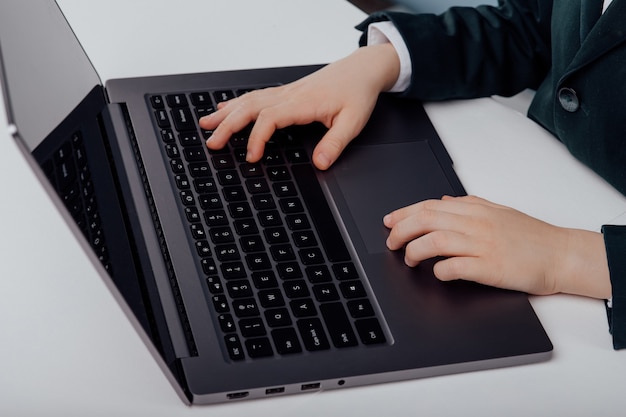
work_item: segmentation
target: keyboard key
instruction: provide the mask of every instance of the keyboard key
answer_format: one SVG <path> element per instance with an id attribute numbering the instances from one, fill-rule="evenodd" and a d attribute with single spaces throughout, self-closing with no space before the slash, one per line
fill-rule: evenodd
<path id="1" fill-rule="evenodd" d="M 301 298 L 308 297 L 310 294 L 307 284 L 304 280 L 291 280 L 293 281 L 288 281 L 284 283 L 283 287 L 288 298 L 292 299 L 297 298 Z"/>
<path id="2" fill-rule="evenodd" d="M 188 102 L 186 96 L 183 94 L 170 94 L 166 96 L 166 100 L 169 106 L 172 107 L 178 107 L 187 106 Z"/>
<path id="3" fill-rule="evenodd" d="M 229 212 L 233 218 L 239 219 L 244 218 L 252 217 L 252 212 L 249 203 L 245 202 L 236 202 L 228 204 Z"/>
<path id="4" fill-rule="evenodd" d="M 337 301 L 340 299 L 338 291 L 333 283 L 326 283 L 324 284 L 318 284 L 313 287 L 313 292 L 315 297 L 318 302 L 326 302 Z"/>
<path id="5" fill-rule="evenodd" d="M 216 103 L 224 102 L 230 100 L 235 97 L 235 93 L 231 90 L 223 90 L 221 91 L 217 91 L 213 92 L 213 97 Z"/>
<path id="6" fill-rule="evenodd" d="M 288 310 L 285 308 L 279 308 L 275 309 L 270 309 L 265 311 L 265 317 L 267 322 L 270 327 L 279 327 L 290 326 L 292 323 L 291 317 Z"/>
<path id="7" fill-rule="evenodd" d="M 267 254 L 265 253 L 256 253 L 252 254 L 245 255 L 246 263 L 250 269 L 250 270 L 255 271 L 270 269 L 272 265 Z"/>
<path id="8" fill-rule="evenodd" d="M 181 131 L 188 131 L 196 129 L 194 118 L 189 108 L 187 107 L 180 107 L 172 110 L 171 114 L 176 130 Z M 167 126 L 160 126 L 161 127 L 169 127 Z"/>
<path id="9" fill-rule="evenodd" d="M 241 330 L 242 335 L 247 338 L 265 336 L 267 333 L 263 322 L 260 317 L 253 317 L 255 318 L 243 319 L 239 321 L 239 326 Z"/>
<path id="10" fill-rule="evenodd" d="M 334 346 L 340 348 L 355 346 L 359 343 L 358 342 L 344 308 L 341 303 L 325 303 L 320 306 L 320 309 Z"/>
<path id="11" fill-rule="evenodd" d="M 198 134 L 194 131 L 195 132 L 182 132 L 179 136 L 179 142 L 183 147 L 196 146 L 201 146 L 202 142 Z"/>
<path id="12" fill-rule="evenodd" d="M 222 263 L 221 268 L 222 272 L 225 279 L 229 280 L 242 278 L 246 278 L 247 274 L 245 268 L 241 262 L 230 262 L 228 263 Z"/>
<path id="13" fill-rule="evenodd" d="M 332 268 L 336 278 L 339 280 L 351 280 L 358 279 L 359 277 L 358 273 L 353 263 L 343 263 L 339 264 L 335 264 Z"/>
<path id="14" fill-rule="evenodd" d="M 283 227 L 273 227 L 271 228 L 264 229 L 264 233 L 267 243 L 271 245 L 289 242 L 289 237 L 286 231 Z"/>
<path id="15" fill-rule="evenodd" d="M 360 281 L 349 281 L 345 282 L 342 282 L 339 284 L 342 295 L 343 294 L 344 298 L 349 299 L 362 298 L 366 297 L 366 292 L 363 285 Z"/>
<path id="16" fill-rule="evenodd" d="M 269 270 L 270 271 L 254 272 L 251 275 L 251 276 L 255 286 L 258 289 L 265 289 L 278 287 L 278 282 L 275 275 L 273 271 Z"/>
<path id="17" fill-rule="evenodd" d="M 245 355 L 241 344 L 238 336 L 233 334 L 234 335 L 229 335 L 225 337 L 225 342 L 229 356 L 232 360 L 237 361 L 245 359 Z"/>
<path id="18" fill-rule="evenodd" d="M 305 231 L 293 232 L 292 236 L 294 240 L 294 244 L 299 248 L 315 246 L 318 244 L 313 232 L 309 230 L 310 231 Z"/>
<path id="19" fill-rule="evenodd" d="M 280 166 L 276 167 L 269 167 L 267 170 L 268 177 L 269 177 L 271 181 L 284 181 L 289 180 L 291 179 L 291 175 L 288 169 L 284 166 Z"/>
<path id="20" fill-rule="evenodd" d="M 253 206 L 258 210 L 263 210 L 272 209 L 276 207 L 273 197 L 270 195 L 253 195 L 252 198 Z"/>
<path id="21" fill-rule="evenodd" d="M 207 177 L 212 175 L 210 167 L 208 162 L 197 162 L 189 164 L 189 170 L 192 177 L 197 178 Z"/>
<path id="22" fill-rule="evenodd" d="M 298 193 L 294 183 L 290 181 L 282 182 L 273 184 L 274 191 L 279 198 L 286 197 L 292 197 L 298 195 Z"/>
<path id="23" fill-rule="evenodd" d="M 303 276 L 301 268 L 297 262 L 286 262 L 277 264 L 276 268 L 280 278 L 284 280 L 288 280 L 293 279 L 300 278 Z"/>
<path id="24" fill-rule="evenodd" d="M 163 128 L 165 129 L 161 129 L 161 137 L 164 143 L 171 143 L 175 141 L 175 139 L 174 134 L 172 130 L 168 128 Z"/>
<path id="25" fill-rule="evenodd" d="M 266 357 L 273 356 L 273 352 L 269 338 L 256 338 L 254 339 L 247 339 L 245 342 L 246 348 L 248 355 L 252 358 Z"/>
<path id="26" fill-rule="evenodd" d="M 298 214 L 293 214 L 286 216 L 286 223 L 289 229 L 293 231 L 310 229 L 311 227 L 308 219 L 306 215 L 302 213 Z"/>
<path id="27" fill-rule="evenodd" d="M 204 194 L 199 196 L 198 199 L 200 207 L 205 210 L 213 210 L 222 208 L 223 206 L 219 193 L 212 193 L 210 194 Z"/>
<path id="28" fill-rule="evenodd" d="M 270 189 L 267 181 L 263 178 L 252 178 L 254 179 L 249 179 L 245 182 L 247 190 L 252 194 L 268 193 Z"/>
<path id="29" fill-rule="evenodd" d="M 237 245 L 233 244 L 226 244 L 222 245 L 217 245 L 215 248 L 215 255 L 219 261 L 224 262 L 238 260 L 241 258 Z"/>
<path id="30" fill-rule="evenodd" d="M 162 96 L 158 95 L 154 95 L 150 97 L 150 101 L 153 108 L 156 109 L 163 109 L 164 107 L 164 102 Z"/>
<path id="31" fill-rule="evenodd" d="M 231 333 L 235 331 L 236 330 L 236 326 L 234 321 L 231 315 L 229 314 L 222 314 L 218 316 L 218 321 L 220 325 L 220 327 L 224 333 Z"/>
<path id="32" fill-rule="evenodd" d="M 282 328 L 278 329 L 272 330 L 271 335 L 275 345 L 276 349 L 279 354 L 284 355 L 298 353 L 303 352 L 295 330 L 292 328 Z"/>
<path id="33" fill-rule="evenodd" d="M 169 118 L 166 111 L 163 109 L 159 109 L 154 112 L 157 123 L 157 125 L 161 128 L 168 128 L 171 126 Z"/>
<path id="34" fill-rule="evenodd" d="M 272 257 L 275 261 L 280 262 L 290 261 L 295 259 L 295 254 L 291 245 L 289 244 L 285 244 L 281 245 L 276 245 L 271 247 L 270 250 Z"/>
<path id="35" fill-rule="evenodd" d="M 305 248 L 307 249 L 302 249 L 298 251 L 299 257 L 301 261 L 304 265 L 313 265 L 320 264 L 324 263 L 324 258 L 322 253 L 319 248 Z"/>
<path id="36" fill-rule="evenodd" d="M 386 338 L 378 321 L 376 318 L 357 320 L 355 324 L 356 329 L 363 344 L 368 345 L 377 344 L 381 344 L 386 342 Z"/>
<path id="37" fill-rule="evenodd" d="M 235 164 L 233 159 L 230 155 L 226 154 L 227 155 L 214 155 L 211 159 L 214 167 L 218 170 L 228 169 L 231 170 L 235 167 Z"/>
<path id="38" fill-rule="evenodd" d="M 229 295 L 233 298 L 238 298 L 251 297 L 253 294 L 252 288 L 250 284 L 247 280 L 239 280 L 235 281 L 231 281 L 226 283 L 226 287 Z"/>
<path id="39" fill-rule="evenodd" d="M 272 289 L 263 290 L 258 292 L 258 296 L 260 301 L 261 306 L 265 308 L 273 308 L 285 306 L 285 302 L 281 291 L 277 288 L 270 288 Z"/>
<path id="40" fill-rule="evenodd" d="M 373 316 L 375 313 L 371 304 L 369 300 L 365 299 L 361 300 L 352 300 L 347 303 L 347 306 L 351 316 L 354 318 L 361 318 L 366 317 Z"/>
<path id="41" fill-rule="evenodd" d="M 215 181 L 212 177 L 205 177 L 201 178 L 193 180 L 194 188 L 199 194 L 213 193 L 217 191 L 217 187 Z"/>
<path id="42" fill-rule="evenodd" d="M 240 318 L 251 317 L 259 315 L 259 311 L 257 303 L 254 298 L 246 298 L 248 299 L 236 300 L 233 301 L 233 310 L 236 316 Z"/>
<path id="43" fill-rule="evenodd" d="M 228 224 L 228 219 L 226 214 L 224 210 L 212 210 L 210 211 L 206 211 L 204 216 L 208 226 L 211 227 L 219 226 L 223 226 Z"/>
<path id="44" fill-rule="evenodd" d="M 205 150 L 201 147 L 197 146 L 188 147 L 183 149 L 183 155 L 186 161 L 191 162 L 201 161 L 206 160 L 206 155 Z"/>
<path id="45" fill-rule="evenodd" d="M 309 282 L 314 283 L 324 283 L 329 282 L 333 280 L 331 273 L 326 265 L 317 265 L 315 266 L 306 267 L 305 271 L 308 278 Z"/>
<path id="46" fill-rule="evenodd" d="M 247 197 L 244 190 L 242 186 L 232 186 L 226 187 L 222 190 L 224 197 L 227 202 L 237 202 L 246 201 Z"/>
<path id="47" fill-rule="evenodd" d="M 229 305 L 226 297 L 222 294 L 217 294 L 212 297 L 214 308 L 217 313 L 226 313 L 230 311 Z"/>
<path id="48" fill-rule="evenodd" d="M 294 300 L 290 302 L 290 306 L 291 310 L 295 317 L 299 318 L 308 317 L 312 317 L 317 315 L 317 310 L 314 303 L 312 299 L 297 299 L 299 300 Z"/>
<path id="49" fill-rule="evenodd" d="M 258 216 L 259 222 L 262 227 L 266 227 L 279 226 L 283 224 L 283 222 L 279 212 L 275 210 L 264 211 L 259 213 Z"/>
<path id="50" fill-rule="evenodd" d="M 294 213 L 300 213 L 304 211 L 304 207 L 299 197 L 291 197 L 289 198 L 282 198 L 279 202 L 280 207 L 283 212 L 287 214 Z"/>
<path id="51" fill-rule="evenodd" d="M 249 218 L 250 219 L 235 220 L 234 224 L 235 232 L 240 236 L 251 235 L 255 235 L 258 233 L 258 229 L 254 220 L 255 219 Z"/>
<path id="52" fill-rule="evenodd" d="M 257 163 L 247 163 L 247 162 L 240 165 L 240 169 L 243 177 L 246 178 L 251 178 L 260 177 L 264 176 L 263 171 L 261 164 Z"/>
<path id="53" fill-rule="evenodd" d="M 251 252 L 259 252 L 264 250 L 265 246 L 260 236 L 258 235 L 253 235 L 251 236 L 246 236 L 241 238 L 240 241 L 241 246 L 244 252 L 250 253 Z"/>
<path id="54" fill-rule="evenodd" d="M 223 286 L 219 277 L 215 276 L 210 276 L 212 277 L 207 277 L 206 281 L 210 292 L 213 294 L 222 294 L 224 291 Z"/>
<path id="55" fill-rule="evenodd" d="M 201 106 L 212 105 L 212 101 L 210 96 L 208 92 L 197 92 L 190 94 L 190 96 L 191 102 L 196 106 Z"/>
<path id="56" fill-rule="evenodd" d="M 328 340 L 323 328 L 322 323 L 319 318 L 312 318 L 310 319 L 302 319 L 297 321 L 297 325 L 305 347 L 309 351 L 315 351 L 326 350 L 330 348 Z"/>

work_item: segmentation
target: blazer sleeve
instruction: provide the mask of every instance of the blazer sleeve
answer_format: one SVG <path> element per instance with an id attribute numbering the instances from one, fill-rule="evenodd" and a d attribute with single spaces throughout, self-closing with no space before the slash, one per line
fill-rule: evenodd
<path id="1" fill-rule="evenodd" d="M 410 87 L 401 95 L 425 101 L 482 97 L 496 94 L 506 96 L 513 95 L 527 88 L 537 88 L 546 75 L 550 67 L 550 25 L 552 0 L 501 0 L 498 7 L 488 6 L 452 8 L 441 15 L 388 12 L 375 13 L 356 27 L 364 32 L 372 22 L 390 20 L 397 27 L 407 46 L 411 57 L 412 72 Z M 360 41 L 361 46 L 367 42 L 365 32 Z"/>
<path id="2" fill-rule="evenodd" d="M 607 253 L 607 257 L 612 287 L 612 298 L 610 302 L 607 302 L 607 314 L 609 326 L 609 330 L 613 338 L 613 345 L 615 349 L 621 349 L 626 348 L 626 226 L 605 225 L 602 229 Z"/>

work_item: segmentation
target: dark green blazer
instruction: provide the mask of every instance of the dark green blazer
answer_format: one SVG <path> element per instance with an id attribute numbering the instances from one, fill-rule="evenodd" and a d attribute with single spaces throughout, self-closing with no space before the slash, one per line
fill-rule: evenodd
<path id="1" fill-rule="evenodd" d="M 495 94 L 509 96 L 529 87 L 537 91 L 528 116 L 546 128 L 565 144 L 572 154 L 599 174 L 626 196 L 626 0 L 615 0 L 601 17 L 602 0 L 501 0 L 498 7 L 454 8 L 441 15 L 423 14 L 418 15 L 385 12 L 372 15 L 356 28 L 363 30 L 373 21 L 391 20 L 399 30 L 410 51 L 412 66 L 412 82 L 402 96 L 426 101 L 481 97 Z M 615 348 L 626 348 L 626 227 L 605 225 L 603 229 L 613 289 L 612 308 L 607 310 Z"/>

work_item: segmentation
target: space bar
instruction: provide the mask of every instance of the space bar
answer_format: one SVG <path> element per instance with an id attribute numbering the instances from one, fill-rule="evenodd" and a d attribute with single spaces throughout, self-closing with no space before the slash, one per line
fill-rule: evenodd
<path id="1" fill-rule="evenodd" d="M 315 225 L 328 259 L 332 262 L 340 262 L 350 260 L 350 255 L 344 242 L 344 237 L 342 236 L 317 179 L 313 167 L 309 165 L 292 165 L 292 171 L 301 192 L 302 197 L 310 213 L 312 220 Z"/>

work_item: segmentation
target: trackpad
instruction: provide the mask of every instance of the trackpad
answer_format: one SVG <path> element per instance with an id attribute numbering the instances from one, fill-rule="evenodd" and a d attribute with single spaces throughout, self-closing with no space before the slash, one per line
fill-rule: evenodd
<path id="1" fill-rule="evenodd" d="M 363 146 L 353 146 L 338 162 L 333 169 L 333 173 L 347 203 L 348 207 L 369 252 L 374 254 L 387 251 L 385 243 L 388 233 L 382 222 L 383 216 L 394 210 L 426 199 L 439 198 L 444 195 L 454 195 L 454 191 L 427 141 L 416 141 L 403 143 Z"/>

